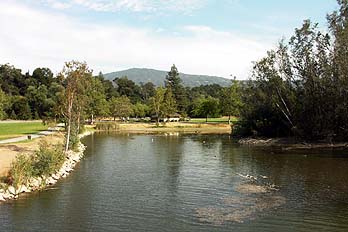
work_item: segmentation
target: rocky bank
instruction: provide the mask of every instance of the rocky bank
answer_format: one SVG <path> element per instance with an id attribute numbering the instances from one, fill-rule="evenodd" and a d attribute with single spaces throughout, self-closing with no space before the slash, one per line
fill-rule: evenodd
<path id="1" fill-rule="evenodd" d="M 61 168 L 55 173 L 49 176 L 43 176 L 34 178 L 34 177 L 29 180 L 26 185 L 22 185 L 18 187 L 11 186 L 7 186 L 2 188 L 0 187 L 0 202 L 3 202 L 16 199 L 23 193 L 27 193 L 41 190 L 49 186 L 55 185 L 59 179 L 65 178 L 73 171 L 77 163 L 81 160 L 84 155 L 85 148 L 87 147 L 80 142 L 78 146 L 77 152 L 70 150 L 66 153 L 66 157 L 64 162 Z M 93 132 L 86 132 L 78 136 L 81 138 L 91 134 Z"/>

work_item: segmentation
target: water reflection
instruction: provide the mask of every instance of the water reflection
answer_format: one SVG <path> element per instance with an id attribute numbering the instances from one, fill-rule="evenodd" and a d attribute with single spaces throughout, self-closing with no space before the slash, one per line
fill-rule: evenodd
<path id="1" fill-rule="evenodd" d="M 0 205 L 0 231 L 227 231 L 348 231 L 348 159 L 343 151 L 293 152 L 273 149 L 269 150 L 240 147 L 227 135 L 141 135 L 105 133 L 87 137 L 84 141 L 88 146 L 85 157 L 73 174 L 50 190 L 28 196 L 18 201 Z"/>

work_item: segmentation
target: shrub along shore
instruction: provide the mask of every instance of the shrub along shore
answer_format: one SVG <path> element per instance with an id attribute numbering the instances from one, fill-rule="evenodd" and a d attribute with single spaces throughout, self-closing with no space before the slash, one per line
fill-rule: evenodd
<path id="1" fill-rule="evenodd" d="M 74 169 L 74 168 L 84 155 L 85 146 L 80 141 L 74 150 L 70 150 L 64 153 L 63 144 L 49 144 L 46 142 L 42 142 L 38 150 L 34 152 L 34 154 L 28 156 L 23 154 L 18 155 L 12 164 L 8 175 L 3 178 L 0 184 L 0 202 L 17 199 L 20 194 L 41 190 L 56 183 L 59 179 L 67 177 Z M 79 139 L 92 133 L 89 131 L 79 135 Z"/>

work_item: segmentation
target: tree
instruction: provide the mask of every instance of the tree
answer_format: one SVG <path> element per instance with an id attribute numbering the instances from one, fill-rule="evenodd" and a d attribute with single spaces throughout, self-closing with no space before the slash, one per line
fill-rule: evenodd
<path id="1" fill-rule="evenodd" d="M 127 96 L 123 96 L 119 97 L 115 97 L 111 98 L 109 104 L 110 108 L 110 112 L 114 119 L 115 121 L 117 116 L 118 117 L 124 120 L 125 119 L 129 117 L 133 112 L 133 106 L 130 100 Z"/>
<path id="2" fill-rule="evenodd" d="M 26 97 L 28 99 L 28 103 L 30 107 L 32 114 L 36 120 L 37 119 L 42 118 L 50 111 L 47 99 L 48 91 L 47 86 L 45 85 L 41 85 L 37 87 L 33 86 L 29 86 L 27 90 Z"/>
<path id="3" fill-rule="evenodd" d="M 175 100 L 177 104 L 178 109 L 182 114 L 186 112 L 186 110 L 188 103 L 186 94 L 184 86 L 182 85 L 182 81 L 179 75 L 179 73 L 174 63 L 167 75 L 165 81 L 165 86 L 167 89 L 171 89 L 172 92 Z"/>
<path id="4" fill-rule="evenodd" d="M 164 88 L 160 87 L 159 86 L 156 90 L 154 97 L 150 98 L 150 105 L 151 111 L 155 114 L 156 120 L 156 125 L 159 126 L 159 121 L 161 117 L 163 117 L 165 112 L 164 111 L 165 105 L 164 107 L 165 94 L 166 90 Z"/>
<path id="5" fill-rule="evenodd" d="M 48 119 L 54 120 L 56 122 L 63 119 L 64 117 L 63 113 L 64 111 L 65 93 L 65 89 L 63 85 L 62 84 L 64 83 L 53 82 L 49 88 L 48 93 L 48 98 L 47 100 L 50 107 L 50 111 L 46 112 L 47 118 Z"/>
<path id="6" fill-rule="evenodd" d="M 6 114 L 5 111 L 5 105 L 7 101 L 7 98 L 5 94 L 2 90 L 0 86 L 0 120 L 4 119 Z"/>
<path id="7" fill-rule="evenodd" d="M 0 66 L 0 85 L 2 89 L 6 94 L 11 96 L 18 95 L 24 95 L 27 88 L 26 81 L 24 75 L 21 74 L 21 70 L 14 67 L 14 66 L 7 64 Z"/>
<path id="8" fill-rule="evenodd" d="M 155 91 L 156 91 L 155 85 L 152 82 L 148 82 L 144 84 L 142 83 L 140 84 L 141 94 L 143 102 L 148 102 L 149 99 L 155 95 Z"/>
<path id="9" fill-rule="evenodd" d="M 141 100 L 140 93 L 140 87 L 137 85 L 131 80 L 129 80 L 125 75 L 124 77 L 118 78 L 115 79 L 114 82 L 116 85 L 117 92 L 122 96 L 126 96 L 130 99 L 132 103 L 135 103 Z"/>
<path id="10" fill-rule="evenodd" d="M 83 84 L 85 79 L 92 75 L 92 72 L 89 68 L 85 62 L 72 61 L 66 62 L 62 71 L 59 75 L 66 81 L 66 85 L 64 107 L 64 111 L 63 113 L 66 119 L 66 136 L 65 151 L 67 152 L 70 146 L 74 145 L 71 140 L 72 125 L 77 127 L 73 133 L 74 140 L 79 132 L 80 122 L 80 117 L 82 109 L 82 93 L 81 84 Z"/>
<path id="11" fill-rule="evenodd" d="M 194 116 L 199 117 L 204 117 L 206 118 L 206 122 L 208 122 L 208 117 L 217 117 L 219 113 L 219 100 L 215 98 L 209 96 L 208 98 L 203 97 L 196 99 L 195 103 L 194 104 L 193 112 L 192 112 Z"/>
<path id="12" fill-rule="evenodd" d="M 112 81 L 104 79 L 104 75 L 100 72 L 98 76 L 94 77 L 97 79 L 102 83 L 105 95 L 106 96 L 106 100 L 110 100 L 113 97 L 119 97 L 119 94 L 113 84 Z"/>
<path id="13" fill-rule="evenodd" d="M 176 101 L 175 100 L 173 96 L 173 94 L 171 88 L 168 88 L 165 90 L 164 101 L 162 105 L 162 112 L 163 116 L 169 118 L 172 114 L 176 113 L 177 109 Z"/>
<path id="14" fill-rule="evenodd" d="M 48 68 L 36 68 L 33 72 L 32 77 L 31 79 L 35 80 L 37 86 L 42 85 L 46 85 L 44 86 L 49 87 L 54 80 L 52 71 Z"/>
<path id="15" fill-rule="evenodd" d="M 332 87 L 332 91 L 329 96 L 335 98 L 335 105 L 334 110 L 330 111 L 334 113 L 333 117 L 334 127 L 336 128 L 335 133 L 337 137 L 341 137 L 341 140 L 345 140 L 348 136 L 348 100 L 347 102 L 348 96 L 348 0 L 337 0 L 339 6 L 338 10 L 327 16 L 329 27 L 331 34 L 334 39 L 333 49 L 332 56 L 333 57 L 331 66 L 334 72 L 332 80 L 333 84 Z"/>
<path id="16" fill-rule="evenodd" d="M 146 105 L 139 102 L 135 104 L 133 108 L 133 114 L 136 118 L 140 117 L 139 118 L 145 117 L 149 110 L 149 107 Z"/>
<path id="17" fill-rule="evenodd" d="M 32 118 L 31 110 L 26 97 L 20 96 L 14 96 L 12 97 L 11 98 L 11 106 L 12 104 L 11 111 L 11 118 L 13 119 L 24 120 L 28 120 Z"/>
<path id="18" fill-rule="evenodd" d="M 224 89 L 222 93 L 222 97 L 220 101 L 221 105 L 221 108 L 224 114 L 229 116 L 229 124 L 231 119 L 231 115 L 238 116 L 239 116 L 242 105 L 241 92 L 239 82 L 234 79 L 230 87 Z"/>
<path id="19" fill-rule="evenodd" d="M 343 55 L 345 48 L 336 49 L 337 39 L 333 40 L 329 34 L 320 32 L 317 25 L 306 19 L 301 27 L 296 29 L 294 34 L 288 42 L 282 41 L 276 50 L 268 51 L 266 56 L 254 64 L 252 75 L 252 80 L 244 91 L 243 101 L 245 106 L 241 112 L 243 128 L 251 134 L 266 136 L 286 136 L 293 135 L 312 140 L 325 139 L 331 141 L 333 137 L 343 138 L 348 136 L 347 103 L 347 82 L 345 82 L 347 62 L 341 70 L 339 62 L 346 62 L 348 55 Z M 337 22 L 339 15 L 331 15 L 332 22 Z M 332 25 L 333 31 L 336 31 L 337 27 Z M 335 59 L 342 56 L 340 61 Z"/>
<path id="20" fill-rule="evenodd" d="M 89 78 L 86 83 L 86 89 L 85 89 L 87 97 L 87 108 L 86 106 L 85 112 L 87 115 L 91 120 L 91 124 L 95 123 L 94 122 L 94 118 L 97 116 L 105 116 L 109 114 L 109 108 L 108 103 L 106 99 L 106 95 L 104 90 L 104 86 L 100 80 L 100 79 L 93 77 L 89 77 Z"/>

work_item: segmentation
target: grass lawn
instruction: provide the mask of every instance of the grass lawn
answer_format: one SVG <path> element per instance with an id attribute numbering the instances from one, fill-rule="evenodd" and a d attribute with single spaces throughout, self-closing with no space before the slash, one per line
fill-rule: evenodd
<path id="1" fill-rule="evenodd" d="M 0 140 L 1 140 L 18 137 L 23 136 L 30 134 L 34 134 L 47 129 L 48 127 L 47 125 L 43 125 L 42 122 L 22 122 L 18 123 L 14 122 L 12 123 L 8 123 L 4 122 L 6 123 L 0 123 Z"/>
<path id="2" fill-rule="evenodd" d="M 208 118 L 208 123 L 228 123 L 228 117 L 222 117 L 220 118 Z M 189 122 L 204 123 L 206 122 L 206 118 L 191 118 Z M 238 118 L 236 117 L 231 117 L 231 122 L 233 123 L 238 121 Z"/>

